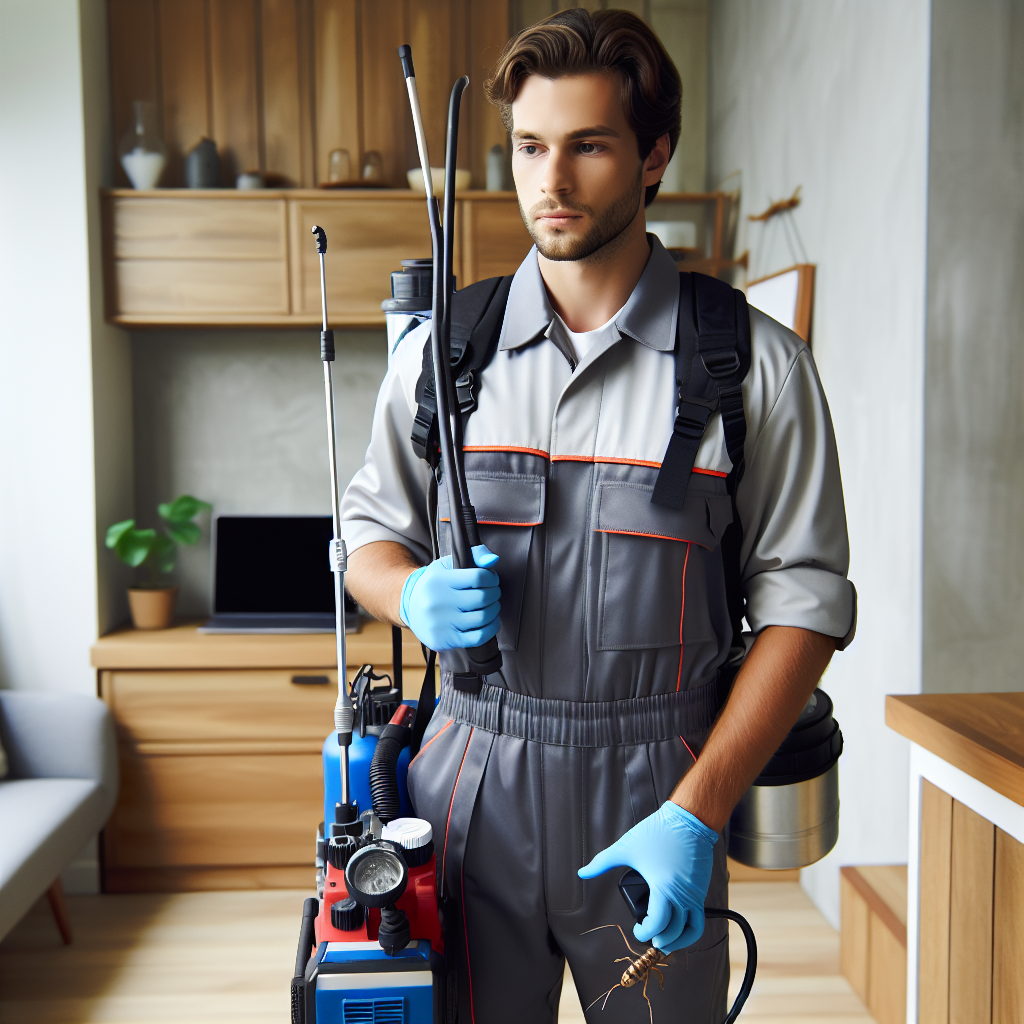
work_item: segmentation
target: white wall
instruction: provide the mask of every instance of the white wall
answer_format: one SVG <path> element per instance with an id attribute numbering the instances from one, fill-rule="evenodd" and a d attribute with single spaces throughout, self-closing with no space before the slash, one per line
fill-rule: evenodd
<path id="1" fill-rule="evenodd" d="M 90 255 L 97 255 L 98 232 L 91 244 L 88 225 L 97 223 L 95 200 L 100 168 L 87 155 L 83 107 L 85 95 L 96 96 L 97 70 L 103 75 L 95 31 L 87 32 L 92 49 L 84 69 L 78 0 L 4 0 L 0 5 L 0 673 L 4 686 L 95 693 L 95 673 L 89 668 L 88 649 L 110 604 L 98 594 L 96 488 L 98 479 L 104 486 L 103 507 L 131 492 L 123 483 L 125 460 L 112 450 L 94 458 L 94 423 L 108 429 L 110 413 L 125 406 L 105 381 L 100 391 L 107 408 L 94 409 L 93 357 L 95 353 L 116 373 L 126 352 L 106 329 L 93 336 L 101 317 L 98 282 L 90 272 Z M 87 22 L 103 17 L 103 3 L 93 0 L 85 4 Z M 90 157 L 100 154 L 90 140 Z"/>
<path id="2" fill-rule="evenodd" d="M 323 377 L 317 328 L 301 330 L 141 331 L 133 333 L 135 414 L 136 502 L 140 523 L 155 526 L 156 504 L 186 492 L 214 503 L 214 514 L 330 514 L 330 498 Z M 387 368 L 386 334 L 380 331 L 336 331 L 338 355 L 333 374 L 338 431 L 338 472 L 342 488 L 363 464 L 377 393 Z M 210 612 L 210 536 L 205 521 L 203 535 L 197 547 L 180 549 L 178 559 L 179 613 L 201 615 Z"/>
<path id="3" fill-rule="evenodd" d="M 742 172 L 743 204 L 739 249 L 758 240 L 745 216 L 803 185 L 803 201 L 795 217 L 811 260 L 819 266 L 812 342 L 835 424 L 844 481 L 851 546 L 851 576 L 860 594 L 859 635 L 849 650 L 836 656 L 823 684 L 833 698 L 847 746 L 841 761 L 841 835 L 833 854 L 803 874 L 803 885 L 833 924 L 839 925 L 838 866 L 845 863 L 905 862 L 907 850 L 907 762 L 905 742 L 884 725 L 884 696 L 921 690 L 921 546 L 929 2 L 915 0 L 715 0 L 710 6 L 709 180 L 718 181 L 738 168 Z"/>
<path id="4" fill-rule="evenodd" d="M 928 338 L 924 528 L 924 691 L 933 692 L 1022 690 L 1021 665 L 1024 659 L 1024 417 L 1021 412 L 1024 389 L 1024 69 L 1024 6 L 1017 0 L 933 0 L 928 236 Z"/>

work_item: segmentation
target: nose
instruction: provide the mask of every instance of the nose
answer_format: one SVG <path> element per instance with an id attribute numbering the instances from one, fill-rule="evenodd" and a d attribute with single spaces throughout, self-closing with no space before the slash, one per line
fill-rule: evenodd
<path id="1" fill-rule="evenodd" d="M 555 197 L 571 193 L 574 184 L 571 171 L 571 163 L 568 152 L 561 147 L 552 146 L 549 150 L 548 156 L 545 162 L 540 188 L 544 194 Z"/>

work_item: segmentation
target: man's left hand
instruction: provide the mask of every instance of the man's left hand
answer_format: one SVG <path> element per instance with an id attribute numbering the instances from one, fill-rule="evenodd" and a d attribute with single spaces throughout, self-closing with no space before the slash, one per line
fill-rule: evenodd
<path id="1" fill-rule="evenodd" d="M 714 845 L 719 835 L 673 801 L 666 801 L 659 810 L 638 823 L 616 842 L 601 852 L 577 872 L 582 879 L 594 878 L 615 867 L 631 867 L 643 876 L 650 889 L 647 918 L 632 929 L 637 940 L 650 943 L 667 954 L 688 946 L 700 939 L 704 929 L 704 904 L 711 878 Z"/>

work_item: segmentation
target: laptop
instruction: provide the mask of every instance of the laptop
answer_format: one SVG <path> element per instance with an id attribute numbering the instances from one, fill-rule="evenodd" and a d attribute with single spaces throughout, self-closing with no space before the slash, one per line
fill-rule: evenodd
<path id="1" fill-rule="evenodd" d="M 264 633 L 268 634 L 333 633 L 335 628 L 334 577 L 329 565 L 329 543 L 333 536 L 331 516 L 249 516 L 221 515 L 216 518 L 214 532 L 213 616 L 199 629 L 200 633 Z M 357 632 L 359 627 L 355 602 L 346 594 L 346 632 Z"/>

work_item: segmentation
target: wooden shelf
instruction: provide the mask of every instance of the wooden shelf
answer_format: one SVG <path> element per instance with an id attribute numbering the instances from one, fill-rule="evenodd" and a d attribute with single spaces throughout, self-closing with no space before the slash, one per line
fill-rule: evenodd
<path id="1" fill-rule="evenodd" d="M 886 699 L 886 725 L 1020 805 L 1024 805 L 1024 692 L 1012 693 L 962 694 L 890 695 Z"/>
<path id="2" fill-rule="evenodd" d="M 120 629 L 99 639 L 91 648 L 91 665 L 100 670 L 128 669 L 147 670 L 282 668 L 336 668 L 335 638 L 333 634 L 201 634 L 196 631 L 201 622 L 187 622 L 166 630 L 141 631 L 130 628 Z M 391 627 L 376 620 L 363 621 L 361 632 L 347 634 L 347 660 L 350 669 L 366 664 L 390 664 L 392 660 Z M 425 666 L 420 644 L 408 630 L 403 630 L 403 665 Z"/>

